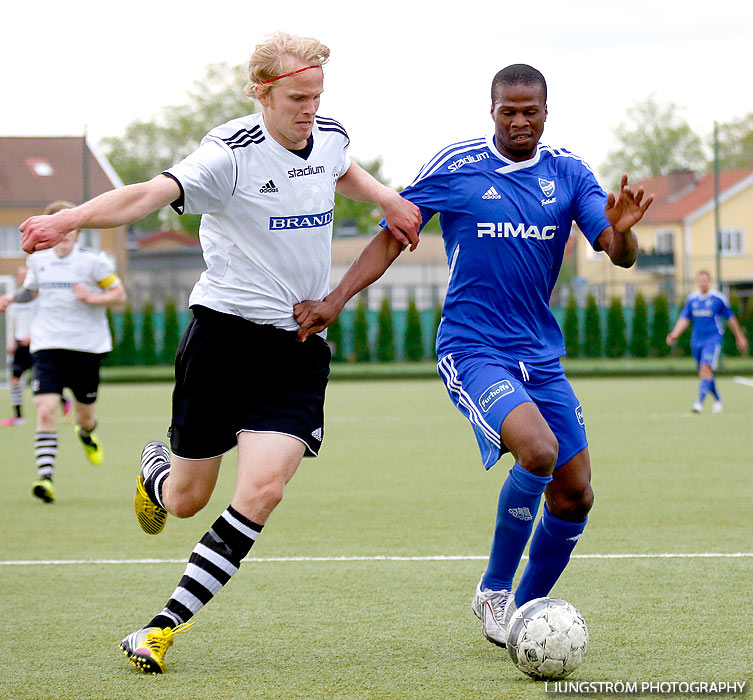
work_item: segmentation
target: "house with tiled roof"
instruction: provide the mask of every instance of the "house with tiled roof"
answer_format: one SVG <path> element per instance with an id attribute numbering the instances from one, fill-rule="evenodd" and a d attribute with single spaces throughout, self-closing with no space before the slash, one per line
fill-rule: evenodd
<path id="1" fill-rule="evenodd" d="M 20 246 L 21 237 L 18 226 L 30 216 L 40 214 L 48 203 L 58 200 L 66 200 L 78 204 L 123 184 L 107 160 L 84 136 L 68 137 L 0 137 L 0 284 L 9 280 L 26 257 Z M 127 279 L 127 226 L 115 229 L 83 231 L 80 240 L 85 244 L 108 252 L 114 258 L 120 278 Z"/>
<path id="2" fill-rule="evenodd" d="M 199 239 L 177 230 L 165 230 L 132 238 L 129 242 L 129 298 L 134 308 L 139 309 L 149 300 L 156 308 L 161 309 L 168 298 L 174 301 L 180 310 L 187 309 L 190 292 L 202 273 L 206 268 Z"/>
<path id="3" fill-rule="evenodd" d="M 594 253 L 584 241 L 579 242 L 577 256 L 578 275 L 587 281 L 588 287 L 602 304 L 612 297 L 621 297 L 626 305 L 631 305 L 638 290 L 650 301 L 658 292 L 666 292 L 671 302 L 679 303 L 694 286 L 694 279 L 699 270 L 708 270 L 716 284 L 719 270 L 722 289 L 728 294 L 740 297 L 744 305 L 753 304 L 753 168 L 720 172 L 718 180 L 718 226 L 720 233 L 720 247 L 717 255 L 716 241 L 717 217 L 715 178 L 712 174 L 698 175 L 688 171 L 673 172 L 666 176 L 649 178 L 639 183 L 647 193 L 654 193 L 655 200 L 640 223 L 634 229 L 641 250 L 635 266 L 627 270 L 613 266 L 604 253 Z"/>

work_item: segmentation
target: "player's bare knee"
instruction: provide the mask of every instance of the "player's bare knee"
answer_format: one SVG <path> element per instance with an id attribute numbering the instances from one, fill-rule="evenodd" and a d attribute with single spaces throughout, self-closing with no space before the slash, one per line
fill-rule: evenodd
<path id="1" fill-rule="evenodd" d="M 165 504 L 169 513 L 179 518 L 190 518 L 204 508 L 210 498 L 206 494 L 188 491 L 179 492 L 171 488 L 165 498 Z"/>
<path id="2" fill-rule="evenodd" d="M 594 500 L 594 493 L 589 483 L 583 489 L 570 491 L 557 496 L 555 504 L 550 509 L 555 517 L 568 522 L 583 522 L 586 518 L 592 508 Z"/>
<path id="3" fill-rule="evenodd" d="M 54 430 L 57 406 L 53 406 L 46 402 L 40 402 L 37 406 L 37 416 L 38 422 L 41 426 L 51 430 Z"/>
<path id="4" fill-rule="evenodd" d="M 203 508 L 205 504 L 189 500 L 178 500 L 170 502 L 169 509 L 170 514 L 183 519 L 191 517 L 197 513 Z"/>
<path id="5" fill-rule="evenodd" d="M 555 467 L 558 454 L 558 444 L 556 438 L 552 437 L 533 441 L 524 447 L 516 456 L 518 463 L 528 471 L 537 476 L 546 476 L 551 475 Z"/>
<path id="6" fill-rule="evenodd" d="M 256 484 L 254 490 L 255 494 L 254 499 L 257 503 L 264 506 L 266 510 L 271 512 L 281 501 L 283 497 L 285 484 L 283 480 L 279 479 L 273 479 L 260 484 Z"/>

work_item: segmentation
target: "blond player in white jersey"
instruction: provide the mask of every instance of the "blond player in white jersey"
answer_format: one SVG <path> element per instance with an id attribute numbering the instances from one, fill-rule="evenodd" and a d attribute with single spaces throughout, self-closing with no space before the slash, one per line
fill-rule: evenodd
<path id="1" fill-rule="evenodd" d="M 46 503 L 52 503 L 55 499 L 53 476 L 58 447 L 55 417 L 65 387 L 69 387 L 74 395 L 75 430 L 91 464 L 101 464 L 103 457 L 102 448 L 94 432 L 97 422 L 95 408 L 99 382 L 99 369 L 102 357 L 113 348 L 105 308 L 126 302 L 125 290 L 106 254 L 79 246 L 77 242 L 80 228 L 76 227 L 64 234 L 52 249 L 36 253 L 27 260 L 28 271 L 22 287 L 15 295 L 0 296 L 0 311 L 4 311 L 12 302 L 25 303 L 36 297 L 38 309 L 31 323 L 32 386 L 37 417 L 34 447 L 38 479 L 32 484 L 32 493 Z M 58 200 L 45 209 L 47 217 L 74 208 L 71 203 Z"/>
<path id="2" fill-rule="evenodd" d="M 164 673 L 164 656 L 176 633 L 187 630 L 188 620 L 227 583 L 249 551 L 304 456 L 315 456 L 323 439 L 323 405 L 331 352 L 319 334 L 299 343 L 292 307 L 307 298 L 321 299 L 328 293 L 334 193 L 377 204 L 398 241 L 415 245 L 420 219 L 419 209 L 377 181 L 348 158 L 349 137 L 337 121 L 317 116 L 323 85 L 323 67 L 330 50 L 317 40 L 277 33 L 256 48 L 250 60 L 247 94 L 259 101 L 262 111 L 212 129 L 192 155 L 149 182 L 127 186 L 52 217 L 31 218 L 21 226 L 26 252 L 54 245 L 68 230 L 81 227 L 107 228 L 128 224 L 170 203 L 178 212 L 201 214 L 200 239 L 207 268 L 189 298 L 193 316 L 178 350 L 170 436 L 172 453 L 163 442 L 149 442 L 142 452 L 135 504 L 141 528 L 154 535 L 163 529 L 167 513 L 189 518 L 206 505 L 214 489 L 223 453 L 238 446 L 238 475 L 233 500 L 195 547 L 183 576 L 164 608 L 143 627 L 124 638 L 120 647 L 136 667 L 148 673 Z M 217 367 L 223 367 L 223 381 L 217 381 Z"/>

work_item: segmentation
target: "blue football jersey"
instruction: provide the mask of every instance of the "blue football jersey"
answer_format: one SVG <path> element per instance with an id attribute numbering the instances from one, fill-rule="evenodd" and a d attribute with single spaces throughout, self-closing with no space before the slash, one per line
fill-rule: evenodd
<path id="1" fill-rule="evenodd" d="M 715 339 L 720 341 L 723 335 L 724 329 L 723 323 L 734 315 L 725 295 L 713 289 L 704 294 L 697 290 L 690 294 L 687 298 L 680 315 L 692 322 L 692 329 L 691 344 L 700 345 Z"/>
<path id="2" fill-rule="evenodd" d="M 586 163 L 568 151 L 539 145 L 532 159 L 522 162 L 511 161 L 498 151 L 491 136 L 453 144 L 439 152 L 421 169 L 415 181 L 400 194 L 420 207 L 424 225 L 438 212 L 450 274 L 437 341 L 437 354 L 490 347 L 509 359 L 531 362 L 543 362 L 565 354 L 563 335 L 548 304 L 558 275 L 574 221 L 592 246 L 600 251 L 596 239 L 609 225 L 604 212 L 607 196 Z"/>

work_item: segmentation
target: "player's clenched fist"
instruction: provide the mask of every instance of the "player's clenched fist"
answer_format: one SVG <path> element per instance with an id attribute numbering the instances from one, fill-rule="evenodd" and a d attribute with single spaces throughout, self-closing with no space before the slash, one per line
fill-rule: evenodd
<path id="1" fill-rule="evenodd" d="M 22 223 L 19 228 L 22 234 L 22 249 L 27 253 L 31 253 L 56 246 L 68 232 L 75 230 L 76 226 L 71 224 L 67 217 L 55 215 L 40 215 L 31 217 Z"/>

